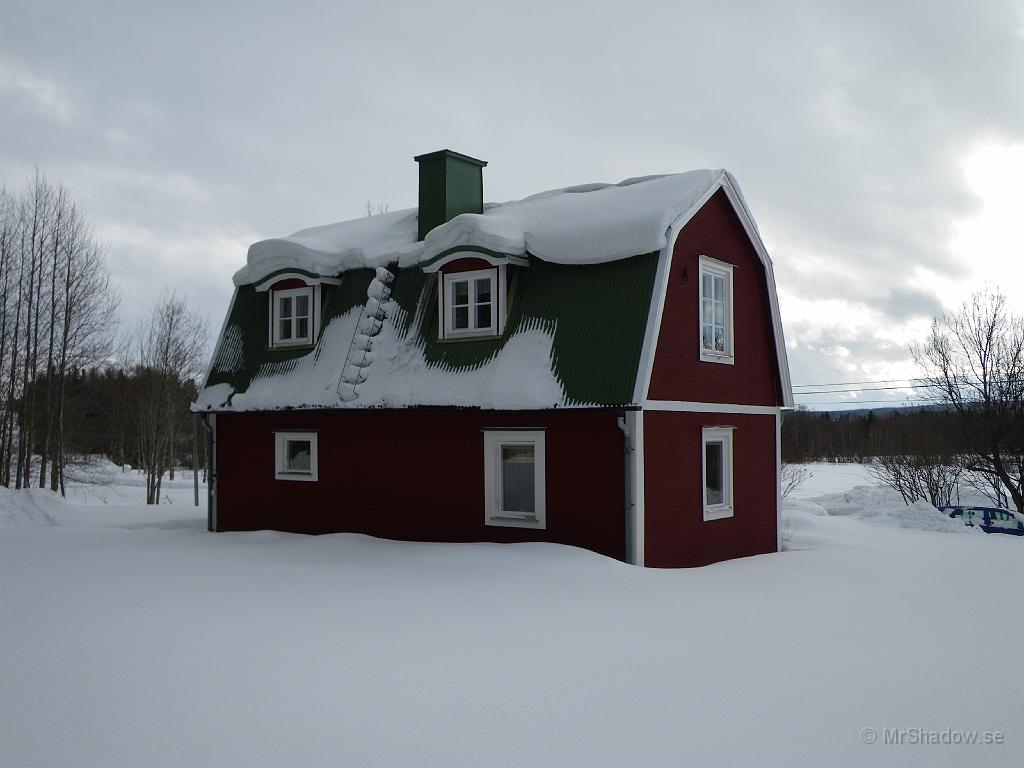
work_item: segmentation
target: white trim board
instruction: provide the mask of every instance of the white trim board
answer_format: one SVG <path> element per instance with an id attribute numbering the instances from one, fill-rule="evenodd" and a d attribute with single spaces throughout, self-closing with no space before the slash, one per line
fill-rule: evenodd
<path id="1" fill-rule="evenodd" d="M 714 413 L 764 415 L 777 415 L 781 409 L 776 406 L 750 405 L 721 403 L 712 403 L 685 401 L 671 401 L 645 400 L 642 407 L 646 411 Z"/>
<path id="2" fill-rule="evenodd" d="M 683 228 L 719 189 L 723 189 L 764 267 L 776 350 L 777 366 L 781 382 L 784 407 L 794 407 L 790 374 L 772 262 L 742 198 L 727 171 L 723 171 L 718 179 L 690 209 L 671 224 L 667 232 L 667 241 L 659 256 L 659 261 L 634 393 L 634 402 L 639 403 L 647 400 L 664 310 L 675 243 L 680 232 Z"/>

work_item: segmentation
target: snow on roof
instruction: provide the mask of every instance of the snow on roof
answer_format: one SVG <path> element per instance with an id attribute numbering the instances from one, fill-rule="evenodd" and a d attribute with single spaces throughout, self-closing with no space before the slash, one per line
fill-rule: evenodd
<path id="1" fill-rule="evenodd" d="M 461 246 L 475 246 L 510 255 L 530 255 L 548 262 L 569 264 L 600 263 L 660 250 L 667 243 L 667 233 L 674 220 L 691 213 L 706 194 L 728 174 L 723 170 L 696 170 L 678 174 L 632 178 L 615 184 L 587 184 L 542 192 L 519 201 L 485 205 L 484 214 L 463 214 L 432 230 L 423 241 L 417 241 L 417 209 L 413 208 L 302 230 L 290 236 L 260 241 L 249 247 L 247 265 L 234 275 L 235 286 L 256 282 L 281 269 L 300 269 L 317 275 L 332 276 L 351 269 L 384 266 L 395 261 L 404 267 L 428 262 L 443 252 Z"/>

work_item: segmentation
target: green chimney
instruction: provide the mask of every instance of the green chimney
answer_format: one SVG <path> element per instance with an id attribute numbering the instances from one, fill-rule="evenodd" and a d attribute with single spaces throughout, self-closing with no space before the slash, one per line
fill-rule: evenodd
<path id="1" fill-rule="evenodd" d="M 483 193 L 482 170 L 488 163 L 446 149 L 414 157 L 419 166 L 418 240 L 423 240 L 429 231 L 463 213 L 483 213 Z"/>

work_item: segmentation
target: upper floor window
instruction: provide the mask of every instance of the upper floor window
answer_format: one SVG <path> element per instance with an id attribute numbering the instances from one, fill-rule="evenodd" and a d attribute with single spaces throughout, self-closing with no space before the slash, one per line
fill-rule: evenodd
<path id="1" fill-rule="evenodd" d="M 277 346 L 311 344 L 313 339 L 314 325 L 313 319 L 314 289 L 311 285 L 307 287 L 272 291 L 272 345 Z"/>
<path id="2" fill-rule="evenodd" d="M 732 363 L 734 358 L 733 307 L 733 266 L 705 256 L 700 256 L 700 360 L 711 362 Z"/>
<path id="3" fill-rule="evenodd" d="M 486 269 L 443 274 L 442 313 L 444 338 L 456 338 L 470 336 L 492 336 L 498 333 L 498 312 L 499 268 Z"/>

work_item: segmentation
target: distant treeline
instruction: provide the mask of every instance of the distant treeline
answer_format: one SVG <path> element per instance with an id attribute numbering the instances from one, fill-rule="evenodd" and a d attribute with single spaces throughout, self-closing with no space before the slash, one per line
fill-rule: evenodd
<path id="1" fill-rule="evenodd" d="M 928 454 L 935 451 L 957 453 L 954 441 L 957 415 L 950 410 L 931 408 L 890 409 L 849 412 L 796 410 L 784 414 L 782 428 L 782 460 L 788 463 L 815 462 L 867 462 L 877 457 L 920 452 L 926 442 Z"/>

